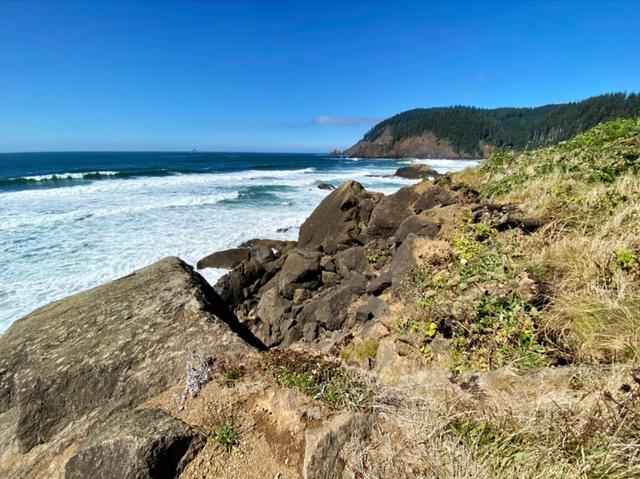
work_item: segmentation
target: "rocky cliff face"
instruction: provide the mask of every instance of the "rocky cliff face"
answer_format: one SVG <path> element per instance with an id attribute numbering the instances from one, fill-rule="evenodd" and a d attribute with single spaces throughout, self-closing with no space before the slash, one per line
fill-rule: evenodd
<path id="1" fill-rule="evenodd" d="M 383 133 L 372 140 L 362 140 L 343 152 L 344 155 L 352 157 L 377 158 L 437 158 L 460 159 L 472 159 L 478 157 L 476 155 L 462 151 L 463 152 L 456 151 L 446 139 L 439 138 L 431 132 L 427 132 L 414 136 L 395 141 L 388 127 Z"/>

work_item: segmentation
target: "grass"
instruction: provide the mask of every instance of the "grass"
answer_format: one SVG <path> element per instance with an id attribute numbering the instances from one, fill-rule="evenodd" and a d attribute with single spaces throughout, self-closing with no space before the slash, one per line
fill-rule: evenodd
<path id="1" fill-rule="evenodd" d="M 394 391 L 394 401 L 384 394 L 375 404 L 376 415 L 372 420 L 371 434 L 365 439 L 354 439 L 345 449 L 348 453 L 346 460 L 350 472 L 357 477 L 410 477 L 506 479 L 513 477 L 535 479 L 628 479 L 640 476 L 640 449 L 637 444 L 640 433 L 640 371 L 628 367 L 609 370 L 582 369 L 580 381 L 581 394 L 572 401 L 562 400 L 562 404 L 540 400 L 546 395 L 541 390 L 537 399 L 517 395 L 511 398 L 507 408 L 486 398 L 442 399 L 426 397 L 415 398 L 411 390 Z M 530 381 L 545 381 L 532 377 Z"/>
<path id="2" fill-rule="evenodd" d="M 357 362 L 361 362 L 368 359 L 375 359 L 378 349 L 379 344 L 378 341 L 372 340 L 366 340 L 364 341 L 350 344 L 341 349 L 340 354 L 340 358 L 348 362 L 352 361 Z"/>
<path id="3" fill-rule="evenodd" d="M 520 257 L 512 255 L 511 260 L 521 266 L 532 267 L 541 272 L 547 287 L 548 304 L 536 320 L 553 348 L 564 361 L 605 362 L 635 359 L 640 346 L 640 272 L 638 267 L 640 216 L 640 119 L 610 121 L 557 146 L 522 153 L 498 152 L 481 166 L 456 175 L 455 179 L 479 191 L 485 200 L 496 203 L 517 203 L 527 215 L 547 218 L 550 222 L 536 234 L 514 239 Z"/>
<path id="4" fill-rule="evenodd" d="M 331 360 L 322 356 L 300 351 L 272 349 L 264 356 L 263 367 L 275 380 L 281 386 L 295 389 L 315 399 L 323 402 L 332 409 L 345 407 L 358 409 L 365 406 L 370 394 L 368 387 L 355 373 L 348 370 L 338 361 Z"/>
<path id="5" fill-rule="evenodd" d="M 232 415 L 215 426 L 210 436 L 210 440 L 214 442 L 219 449 L 225 453 L 230 454 L 240 446 L 240 436 L 239 429 L 234 416 Z"/>

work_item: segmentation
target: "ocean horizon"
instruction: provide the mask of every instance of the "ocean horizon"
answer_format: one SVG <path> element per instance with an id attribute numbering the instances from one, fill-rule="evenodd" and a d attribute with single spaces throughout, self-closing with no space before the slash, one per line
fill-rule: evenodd
<path id="1" fill-rule="evenodd" d="M 415 182 L 391 176 L 397 168 L 411 162 L 426 162 L 442 173 L 461 169 L 471 163 L 464 160 L 409 160 L 336 158 L 325 154 L 302 153 L 140 152 L 34 152 L 36 153 L 0 153 L 0 333 L 25 314 L 50 302 L 118 278 L 167 256 L 178 256 L 192 265 L 208 253 L 235 246 L 254 237 L 296 240 L 299 226 L 329 192 L 316 187 L 323 181 L 336 185 L 353 178 L 369 189 L 387 194 Z M 213 284 L 226 271 L 207 268 L 199 272 Z"/>

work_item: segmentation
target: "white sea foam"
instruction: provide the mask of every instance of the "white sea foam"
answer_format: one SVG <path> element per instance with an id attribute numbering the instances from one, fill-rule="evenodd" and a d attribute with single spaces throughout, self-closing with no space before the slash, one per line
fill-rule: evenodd
<path id="1" fill-rule="evenodd" d="M 353 178 L 370 189 L 390 193 L 413 181 L 390 177 L 395 165 L 359 167 L 355 162 L 351 168 L 320 171 L 310 168 L 294 170 L 252 170 L 233 173 L 204 173 L 149 177 L 121 178 L 114 171 L 111 179 L 54 188 L 36 188 L 0 192 L 0 332 L 21 316 L 46 303 L 114 279 L 169 255 L 176 255 L 193 265 L 206 254 L 236 245 L 253 237 L 295 239 L 299 227 L 328 192 L 317 188 L 319 182 L 339 183 Z M 219 270 L 203 270 L 205 277 L 213 282 L 225 272 Z M 290 228 L 285 232 L 277 232 L 282 228 Z"/>

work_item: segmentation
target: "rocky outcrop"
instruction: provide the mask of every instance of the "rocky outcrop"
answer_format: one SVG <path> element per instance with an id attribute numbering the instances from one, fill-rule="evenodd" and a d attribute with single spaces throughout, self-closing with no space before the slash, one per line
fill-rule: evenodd
<path id="1" fill-rule="evenodd" d="M 344 152 L 345 156 L 353 157 L 378 158 L 438 158 L 461 159 L 472 159 L 478 157 L 470 153 L 456 151 L 446 139 L 440 138 L 431 132 L 427 131 L 419 135 L 396 140 L 393 136 L 390 128 L 387 128 L 374 139 L 363 139 Z"/>
<path id="2" fill-rule="evenodd" d="M 382 195 L 367 192 L 362 185 L 354 181 L 346 181 L 327 196 L 302 225 L 299 233 L 298 248 L 321 251 L 330 255 L 341 248 L 362 243 L 361 234 L 368 223 L 371 212 Z"/>
<path id="3" fill-rule="evenodd" d="M 427 165 L 423 164 L 412 164 L 407 166 L 399 168 L 394 174 L 394 176 L 410 179 L 426 179 L 433 180 L 440 176 L 438 172 L 432 168 Z"/>
<path id="4" fill-rule="evenodd" d="M 215 289 L 232 308 L 241 322 L 249 327 L 255 336 L 268 347 L 286 346 L 302 339 L 310 343 L 354 323 L 388 314 L 387 303 L 376 298 L 359 300 L 366 295 L 379 297 L 392 285 L 394 294 L 402 290 L 401 283 L 417 264 L 417 258 L 416 245 L 436 245 L 442 226 L 437 212 L 446 206 L 458 202 L 464 205 L 474 200 L 466 192 L 447 185 L 439 186 L 428 180 L 386 196 L 367 192 L 359 183 L 347 181 L 329 194 L 301 227 L 298 242 L 257 258 L 254 250 L 249 259 L 239 264 L 215 285 Z"/>
<path id="5" fill-rule="evenodd" d="M 132 410 L 147 399 L 185 378 L 185 363 L 194 351 L 211 358 L 251 356 L 255 351 L 244 339 L 256 341 L 202 277 L 178 258 L 168 258 L 118 280 L 43 307 L 15 322 L 0 339 L 0 414 L 0 429 L 14 431 L 9 435 L 3 435 L 0 450 L 13 451 L 12 467 L 4 477 L 38 477 L 31 470 L 65 452 L 69 445 L 85 437 L 87 431 L 109 422 L 112 431 L 117 430 L 119 418 L 132 419 L 128 415 L 113 416 Z M 162 443 L 173 458 L 166 457 L 160 448 L 152 462 L 174 461 L 176 452 L 171 440 Z M 158 435 L 164 430 L 176 430 L 165 417 L 158 424 Z M 106 464 L 96 463 L 94 472 L 97 478 Z M 145 446 L 130 446 L 129 451 Z"/>

